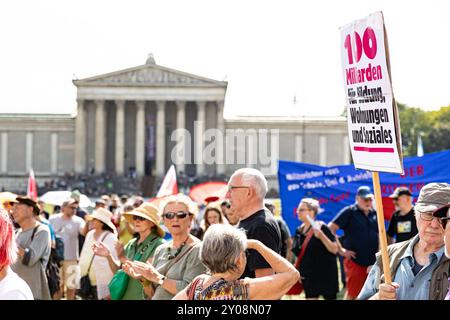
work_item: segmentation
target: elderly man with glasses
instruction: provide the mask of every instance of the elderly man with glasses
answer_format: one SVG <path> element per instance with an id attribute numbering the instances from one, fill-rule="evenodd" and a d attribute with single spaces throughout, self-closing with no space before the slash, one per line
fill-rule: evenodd
<path id="1" fill-rule="evenodd" d="M 442 218 L 432 215 L 437 209 L 450 202 L 450 185 L 446 183 L 431 183 L 426 185 L 421 189 L 418 200 L 415 206 L 415 213 L 418 230 L 418 235 L 407 241 L 394 244 L 388 247 L 388 252 L 390 259 L 390 266 L 393 282 L 389 284 L 385 284 L 380 255 L 377 256 L 377 263 L 373 266 L 358 298 L 363 299 L 398 300 L 443 300 L 448 291 L 447 276 L 449 271 L 450 261 L 444 254 L 444 230 L 442 226 Z"/>
<path id="2" fill-rule="evenodd" d="M 267 181 L 261 172 L 252 168 L 242 168 L 234 172 L 228 183 L 228 191 L 226 195 L 231 205 L 231 210 L 239 216 L 240 220 L 238 227 L 246 230 L 248 239 L 253 239 L 258 240 L 277 253 L 280 253 L 281 247 L 281 233 L 278 224 L 273 216 L 264 206 L 264 199 L 268 190 Z M 255 250 L 248 250 L 245 270 L 241 277 L 257 278 L 271 275 L 274 273 L 269 263 Z"/>

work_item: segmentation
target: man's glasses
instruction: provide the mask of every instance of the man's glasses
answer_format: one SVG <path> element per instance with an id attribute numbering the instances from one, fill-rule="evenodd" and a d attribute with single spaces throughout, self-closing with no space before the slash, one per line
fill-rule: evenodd
<path id="1" fill-rule="evenodd" d="M 133 221 L 145 221 L 146 219 L 146 218 L 139 216 L 133 215 Z"/>
<path id="2" fill-rule="evenodd" d="M 248 186 L 235 186 L 229 185 L 228 188 L 228 192 L 232 192 L 234 189 L 247 188 L 251 188 Z"/>
<path id="3" fill-rule="evenodd" d="M 168 212 L 163 214 L 163 217 L 167 219 L 171 220 L 175 218 L 175 216 L 179 219 L 183 219 L 187 217 L 190 214 L 187 212 L 180 211 L 176 213 L 174 212 Z"/>
<path id="4" fill-rule="evenodd" d="M 442 221 L 442 218 L 435 217 L 432 212 L 420 212 L 420 216 L 422 220 L 427 221 L 431 221 L 435 218 L 437 219 L 441 219 Z"/>

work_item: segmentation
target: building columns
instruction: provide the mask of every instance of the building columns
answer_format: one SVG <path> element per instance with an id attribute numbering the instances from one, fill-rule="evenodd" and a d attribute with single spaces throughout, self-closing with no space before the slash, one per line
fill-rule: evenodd
<path id="1" fill-rule="evenodd" d="M 0 160 L 0 172 L 3 173 L 7 173 L 7 169 L 8 153 L 8 133 L 6 132 L 2 132 L 1 135 L 1 141 Z"/>
<path id="2" fill-rule="evenodd" d="M 100 174 L 105 171 L 106 149 L 106 137 L 105 114 L 105 100 L 95 100 L 96 107 L 95 132 L 95 173 Z"/>
<path id="3" fill-rule="evenodd" d="M 203 175 L 205 172 L 205 163 L 203 158 L 204 142 L 204 136 L 206 125 L 206 111 L 205 109 L 206 105 L 206 101 L 197 101 L 197 111 L 196 130 L 195 137 L 196 135 L 195 148 L 196 155 L 195 153 L 196 172 L 197 176 Z"/>
<path id="4" fill-rule="evenodd" d="M 139 176 L 143 176 L 145 173 L 145 101 L 136 101 L 137 112 L 136 113 L 136 136 L 135 149 L 136 155 L 135 159 L 136 163 L 135 168 L 136 166 L 136 174 Z"/>
<path id="5" fill-rule="evenodd" d="M 158 177 L 163 177 L 165 173 L 165 137 L 166 139 L 165 132 L 165 101 L 156 101 L 157 108 L 156 131 L 156 173 Z"/>
<path id="6" fill-rule="evenodd" d="M 176 123 L 177 137 L 176 142 L 177 140 L 176 160 L 176 164 L 177 172 L 185 172 L 185 164 L 186 146 L 185 127 L 186 129 L 185 122 L 185 117 L 186 101 L 176 101 L 177 109 Z"/>
<path id="7" fill-rule="evenodd" d="M 319 153 L 320 165 L 322 166 L 326 166 L 327 164 L 327 137 L 324 135 L 320 135 L 319 138 Z"/>
<path id="8" fill-rule="evenodd" d="M 29 172 L 33 165 L 33 133 L 31 132 L 27 132 L 26 135 L 26 154 L 25 152 L 26 158 L 26 172 Z"/>
<path id="9" fill-rule="evenodd" d="M 219 142 L 217 146 L 216 144 L 216 173 L 217 175 L 221 175 L 225 174 L 225 169 L 224 148 L 224 144 Z M 217 101 L 217 129 L 222 133 L 223 137 L 225 137 L 224 116 L 224 101 Z"/>
<path id="10" fill-rule="evenodd" d="M 349 139 L 347 135 L 345 135 L 343 141 L 344 145 L 343 146 L 344 153 L 343 151 L 343 163 L 346 164 L 350 164 L 351 162 L 350 156 L 351 154 L 349 143 Z"/>
<path id="11" fill-rule="evenodd" d="M 77 109 L 77 113 L 75 127 L 75 171 L 78 173 L 85 173 L 86 163 L 86 133 L 87 127 L 85 118 L 84 101 L 80 99 L 76 101 L 78 104 Z"/>
<path id="12" fill-rule="evenodd" d="M 125 147 L 124 143 L 125 133 L 125 117 L 124 113 L 125 101 L 123 100 L 115 100 L 116 108 L 116 140 L 115 169 L 117 175 L 124 175 L 124 163 Z"/>
<path id="13" fill-rule="evenodd" d="M 56 175 L 58 171 L 58 133 L 51 133 L 51 173 Z"/>

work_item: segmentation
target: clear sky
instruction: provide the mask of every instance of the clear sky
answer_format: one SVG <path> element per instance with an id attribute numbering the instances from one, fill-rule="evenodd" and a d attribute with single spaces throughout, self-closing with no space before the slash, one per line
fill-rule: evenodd
<path id="1" fill-rule="evenodd" d="M 343 110 L 345 103 L 340 55 L 340 38 L 339 27 L 380 10 L 384 13 L 391 55 L 393 90 L 398 101 L 429 110 L 450 104 L 450 92 L 447 78 L 450 71 L 450 18 L 450 1 L 368 1 L 362 0 L 328 1 L 264 1 L 164 0 L 158 1 L 70 0 L 56 1 L 17 0 L 0 2 L 0 25 L 2 46 L 0 52 L 0 112 L 57 113 L 72 113 L 75 109 L 76 88 L 70 81 L 144 64 L 148 53 L 153 52 L 157 64 L 211 78 L 229 82 L 225 105 L 226 116 L 242 114 L 249 115 L 339 115 Z"/>

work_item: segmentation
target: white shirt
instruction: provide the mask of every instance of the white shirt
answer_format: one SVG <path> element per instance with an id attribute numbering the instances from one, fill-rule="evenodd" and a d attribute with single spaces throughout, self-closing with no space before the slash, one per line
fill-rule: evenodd
<path id="1" fill-rule="evenodd" d="M 91 268 L 89 272 L 89 277 L 91 284 L 97 286 L 97 290 L 98 300 L 109 297 L 109 289 L 108 285 L 114 274 L 109 265 L 107 257 L 95 256 L 93 260 Z M 94 234 L 95 230 L 92 230 L 87 233 L 80 258 L 81 277 L 87 274 L 90 262 L 94 255 L 93 253 L 92 246 L 94 242 L 102 241 L 104 245 L 108 247 L 114 259 L 118 261 L 117 251 L 116 253 L 115 245 L 117 241 L 117 237 L 113 233 L 106 231 L 96 241 L 94 238 Z"/>
<path id="2" fill-rule="evenodd" d="M 10 267 L 7 267 L 7 273 L 6 277 L 0 280 L 0 300 L 33 300 L 33 296 L 31 290 L 25 281 L 18 276 Z"/>

